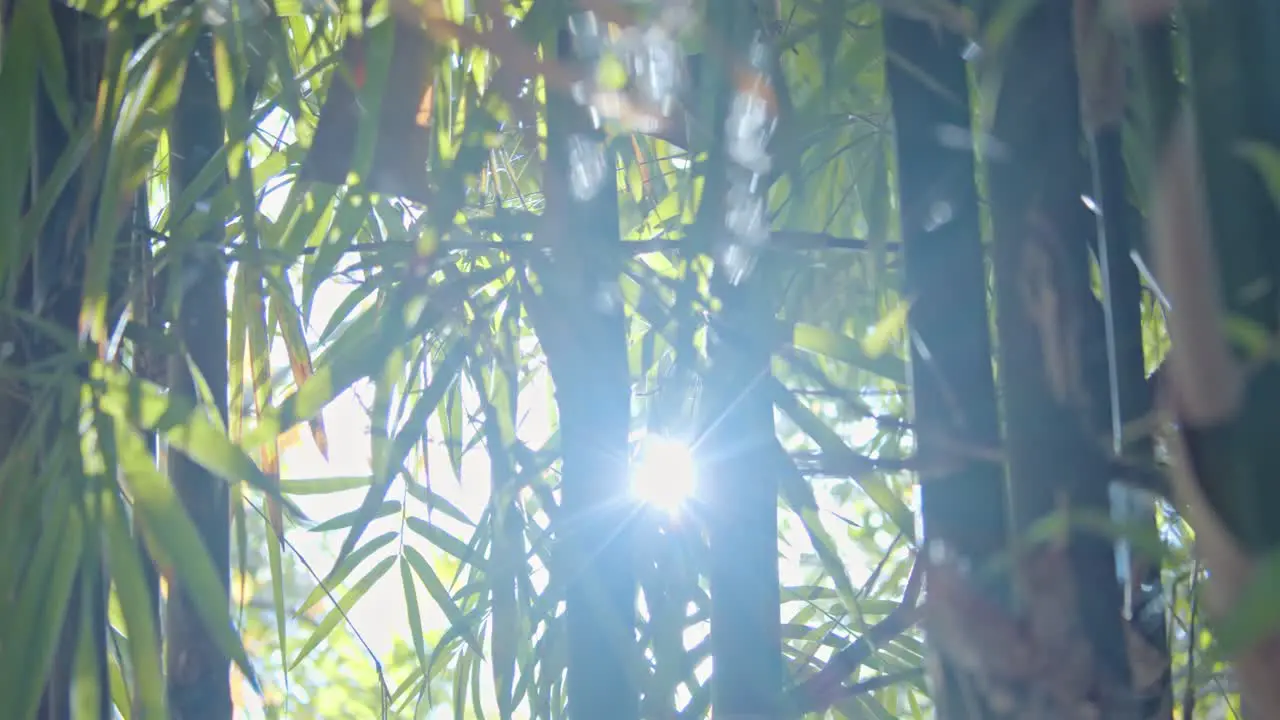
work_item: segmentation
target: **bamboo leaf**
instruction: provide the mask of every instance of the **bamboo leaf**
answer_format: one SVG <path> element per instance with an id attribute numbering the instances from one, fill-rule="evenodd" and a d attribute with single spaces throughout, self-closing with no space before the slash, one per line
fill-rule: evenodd
<path id="1" fill-rule="evenodd" d="M 37 0 L 20 0 L 14 4 L 4 38 L 3 63 L 0 67 L 0 94 L 5 100 L 0 109 L 0 136 L 6 139 L 0 146 L 0 227 L 11 228 L 18 227 L 30 165 L 33 112 L 38 79 L 42 67 L 40 61 L 41 26 L 47 21 L 41 17 L 48 12 L 48 5 Z M 10 272 L 25 265 L 25 258 L 17 255 L 11 240 L 0 245 L 0 265 Z"/>
<path id="2" fill-rule="evenodd" d="M 843 459 L 850 464 L 856 464 L 860 457 L 846 445 L 842 438 L 821 419 L 797 401 L 785 387 L 775 379 L 767 377 L 766 381 L 771 384 L 775 405 L 791 419 L 801 430 L 818 444 L 824 454 L 830 455 L 838 461 Z M 853 479 L 874 503 L 887 514 L 898 529 L 910 536 L 914 535 L 914 515 L 897 493 L 891 490 L 883 480 L 872 473 L 864 473 Z"/>
<path id="3" fill-rule="evenodd" d="M 404 548 L 404 556 L 437 605 L 446 616 L 452 629 L 456 629 L 467 644 L 477 655 L 483 657 L 483 648 L 468 619 L 457 606 L 444 585 L 424 557 L 413 546 L 407 545 Z"/>
<path id="4" fill-rule="evenodd" d="M 41 692 L 58 640 L 83 550 L 84 521 L 69 503 L 63 509 L 64 513 L 52 512 L 51 519 L 62 514 L 62 523 L 50 522 L 58 532 L 43 533 L 33 558 L 46 564 L 34 570 L 48 573 L 42 585 L 33 585 L 24 590 L 25 597 L 20 598 L 17 614 L 6 621 L 19 624 L 15 632 L 6 634 L 19 640 L 13 647 L 21 650 L 8 653 L 6 664 L 13 663 L 8 674 L 0 682 L 20 717 L 34 717 L 40 701 Z M 26 672 L 31 668 L 38 668 L 34 673 Z"/>
<path id="5" fill-rule="evenodd" d="M 290 678 L 288 668 L 288 639 L 287 628 L 288 616 L 286 611 L 284 581 L 283 552 L 281 537 L 282 529 L 276 527 L 276 518 L 269 518 L 266 532 L 268 557 L 271 576 L 273 608 L 276 622 L 277 640 L 280 656 L 285 694 L 285 698 L 289 697 Z"/>
<path id="6" fill-rule="evenodd" d="M 291 495 L 321 495 L 368 487 L 372 481 L 372 476 L 353 476 L 351 477 L 332 477 L 305 479 L 281 480 L 280 485 L 282 494 Z"/>
<path id="7" fill-rule="evenodd" d="M 417 439 L 425 430 L 427 421 L 444 395 L 446 389 L 451 386 L 466 356 L 465 348 L 460 344 L 454 346 L 441 361 L 430 383 L 418 399 L 403 427 L 392 440 L 383 467 L 375 469 L 375 481 L 370 487 L 360 507 L 354 512 L 350 530 L 339 552 L 339 559 L 351 551 L 370 522 L 387 492 L 398 470 L 403 467 Z"/>
<path id="8" fill-rule="evenodd" d="M 793 344 L 798 349 L 829 357 L 849 364 L 885 378 L 899 384 L 905 384 L 906 380 L 905 364 L 897 358 L 882 356 L 872 357 L 856 339 L 815 326 L 797 322 L 793 328 Z"/>
<path id="9" fill-rule="evenodd" d="M 177 578 L 220 650 L 230 658 L 256 689 L 257 683 L 256 674 L 233 624 L 226 601 L 227 593 L 196 529 L 171 483 L 157 468 L 140 435 L 123 420 L 116 417 L 114 432 L 118 458 L 126 479 L 133 505 L 150 538 L 161 548 Z"/>
<path id="10" fill-rule="evenodd" d="M 414 649 L 419 661 L 420 667 L 425 668 L 427 664 L 427 655 L 425 643 L 425 635 L 416 592 L 414 579 L 407 561 L 402 555 L 399 564 L 402 583 L 408 615 L 410 633 Z"/>
<path id="11" fill-rule="evenodd" d="M 397 500 L 386 500 L 375 506 L 372 514 L 365 513 L 362 508 L 342 513 L 322 522 L 311 528 L 312 532 L 326 532 L 338 529 L 352 527 L 362 520 L 367 522 L 399 512 L 403 505 Z"/>
<path id="12" fill-rule="evenodd" d="M 92 592 L 82 592 L 80 596 L 79 619 L 79 629 L 74 660 L 71 705 L 75 717 L 91 717 L 101 714 L 105 693 L 109 692 L 109 688 L 100 686 L 99 664 L 108 660 L 98 652 L 98 640 L 95 636 L 94 598 Z M 90 588 L 95 587 L 95 576 L 100 568 L 94 553 L 86 553 L 80 572 L 82 587 Z"/>
<path id="13" fill-rule="evenodd" d="M 124 426 L 132 423 L 143 430 L 157 431 L 166 439 L 172 448 L 182 452 L 199 464 L 228 482 L 247 481 L 251 486 L 278 501 L 296 518 L 306 519 L 295 504 L 281 496 L 278 481 L 265 474 L 247 454 L 230 441 L 208 414 L 198 410 L 190 398 L 170 396 L 154 384 L 131 376 L 119 369 L 103 363 L 95 363 L 91 374 L 103 384 L 97 396 L 99 409 Z"/>
<path id="14" fill-rule="evenodd" d="M 329 573 L 309 594 L 299 606 L 298 614 L 306 613 L 312 608 L 331 591 L 337 588 L 353 570 L 379 550 L 388 545 L 399 535 L 394 532 L 387 532 L 370 540 L 355 550 L 340 562 L 336 563 L 333 569 Z"/>
<path id="15" fill-rule="evenodd" d="M 104 493 L 103 511 L 108 561 L 128 633 L 129 654 L 134 671 L 136 705 L 147 719 L 168 717 L 167 704 L 160 652 L 159 629 L 155 626 L 151 610 L 152 604 L 138 552 L 138 546 L 130 532 L 114 496 Z"/>
<path id="16" fill-rule="evenodd" d="M 478 553 L 473 552 L 467 545 L 448 533 L 418 517 L 410 517 L 405 520 L 407 527 L 437 547 L 465 563 L 479 568 L 479 560 Z"/>
<path id="17" fill-rule="evenodd" d="M 891 343 L 905 331 L 910 305 L 909 301 L 903 300 L 895 304 L 891 310 L 882 317 L 864 339 L 862 343 L 864 351 L 870 359 L 878 359 L 888 351 Z"/>
<path id="18" fill-rule="evenodd" d="M 780 487 L 784 498 L 793 511 L 800 516 L 805 531 L 825 571 L 833 580 L 840 600 L 850 613 L 860 608 L 856 598 L 857 594 L 849 577 L 845 564 L 840 558 L 833 539 L 822 524 L 818 514 L 819 508 L 811 486 L 797 470 L 790 458 L 775 444 L 776 455 L 782 465 Z"/>
<path id="19" fill-rule="evenodd" d="M 373 567 L 370 572 L 359 580 L 338 602 L 338 606 L 334 608 L 322 619 L 289 666 L 289 670 L 293 670 L 328 637 L 354 606 L 391 567 L 396 558 L 393 556 L 385 558 Z"/>

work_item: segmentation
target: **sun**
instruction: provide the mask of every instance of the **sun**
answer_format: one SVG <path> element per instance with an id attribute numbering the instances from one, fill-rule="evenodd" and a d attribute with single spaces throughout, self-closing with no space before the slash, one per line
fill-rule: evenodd
<path id="1" fill-rule="evenodd" d="M 655 435 L 648 435 L 642 439 L 639 454 L 632 467 L 631 488 L 633 495 L 640 501 L 671 513 L 676 513 L 693 494 L 697 479 L 696 466 L 690 445 L 680 439 Z"/>

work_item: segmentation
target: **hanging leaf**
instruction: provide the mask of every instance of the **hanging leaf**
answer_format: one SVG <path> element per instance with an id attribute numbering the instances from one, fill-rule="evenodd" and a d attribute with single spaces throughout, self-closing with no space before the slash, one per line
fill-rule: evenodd
<path id="1" fill-rule="evenodd" d="M 114 428 L 117 455 L 126 479 L 135 510 L 138 514 L 154 549 L 163 548 L 163 554 L 219 649 L 234 662 L 247 679 L 256 687 L 256 675 L 234 626 L 225 601 L 226 591 L 197 531 L 170 481 L 156 469 L 153 458 L 139 434 L 120 419 L 116 419 Z"/>
<path id="2" fill-rule="evenodd" d="M 397 558 L 393 556 L 385 558 L 375 565 L 368 574 L 363 577 L 338 601 L 338 605 L 323 618 L 288 667 L 292 671 L 327 638 L 355 605 L 391 567 Z"/>
<path id="3" fill-rule="evenodd" d="M 335 564 L 332 570 L 317 585 L 299 605 L 297 613 L 300 615 L 308 612 L 331 592 L 336 590 L 351 572 L 362 563 L 397 538 L 398 534 L 394 532 L 388 532 L 373 538 L 355 550 L 340 562 Z"/>
<path id="4" fill-rule="evenodd" d="M 448 591 L 424 557 L 413 546 L 405 545 L 404 550 L 404 557 L 427 589 L 432 598 L 447 618 L 451 628 L 460 633 L 462 638 L 475 653 L 483 657 L 483 650 L 479 639 L 475 635 L 471 623 L 454 602 Z"/>
<path id="5" fill-rule="evenodd" d="M 874 356 L 867 351 L 865 343 L 861 344 L 853 338 L 812 325 L 801 323 L 795 323 L 792 332 L 792 342 L 796 348 L 841 361 L 899 384 L 905 384 L 906 378 L 905 363 L 896 358 L 879 355 Z"/>
<path id="6" fill-rule="evenodd" d="M 427 420 L 439 404 L 447 388 L 451 386 L 466 356 L 465 350 L 460 343 L 450 350 L 438 365 L 430 383 L 417 400 L 403 427 L 393 438 L 382 466 L 375 468 L 374 480 L 360 506 L 352 515 L 351 529 L 345 539 L 338 555 L 339 560 L 352 550 L 369 523 L 374 518 L 394 479 L 405 464 L 417 438 L 425 431 Z"/>
<path id="7" fill-rule="evenodd" d="M 132 377 L 117 368 L 95 362 L 92 373 L 103 385 L 97 396 L 99 409 L 110 416 L 123 427 L 136 426 L 141 429 L 160 433 L 172 448 L 180 451 L 211 472 L 229 482 L 247 481 L 251 486 L 277 501 L 296 518 L 306 520 L 295 504 L 281 496 L 278 481 L 264 473 L 246 453 L 231 442 L 223 430 L 188 398 L 169 395 L 152 383 Z"/>

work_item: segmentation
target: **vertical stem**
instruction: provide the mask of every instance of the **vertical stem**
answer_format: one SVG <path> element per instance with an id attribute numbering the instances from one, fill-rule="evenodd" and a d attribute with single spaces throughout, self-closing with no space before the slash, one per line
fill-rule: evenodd
<path id="1" fill-rule="evenodd" d="M 927 23 L 893 13 L 883 15 L 887 82 L 893 105 L 898 172 L 898 192 L 905 265 L 905 294 L 913 300 L 910 311 L 912 408 L 919 456 L 950 460 L 936 465 L 953 469 L 938 477 L 931 477 L 919 487 L 925 542 L 940 541 L 960 555 L 982 565 L 1008 548 L 1007 495 L 1002 469 L 994 463 L 960 457 L 956 447 L 989 448 L 999 445 L 998 415 L 992 369 L 986 274 L 972 149 L 940 148 L 937 139 L 937 128 L 970 128 L 969 84 L 962 56 L 962 37 L 937 31 Z M 971 702 L 955 693 L 957 679 L 944 664 L 939 701 L 946 718 L 967 717 Z M 937 213 L 945 212 L 950 219 L 939 224 Z"/>
<path id="2" fill-rule="evenodd" d="M 1094 224 L 1079 195 L 1087 185 L 1088 169 L 1080 149 L 1082 139 L 1070 2 L 1036 3 L 1001 48 L 1002 84 L 994 122 L 994 135 L 1009 149 L 1007 158 L 988 163 L 994 239 L 999 373 L 1009 460 L 1014 527 L 1018 533 L 1062 508 L 1107 516 L 1110 512 L 1109 475 L 1097 434 L 1106 397 L 1090 397 L 1086 360 L 1100 358 L 1106 342 L 1089 282 L 1088 243 Z M 1117 581 L 1112 543 L 1096 534 L 1073 531 L 1070 536 L 1071 566 L 1078 595 L 1079 626 L 1090 642 L 1098 674 L 1122 689 L 1131 687 L 1122 620 L 1122 598 Z"/>
<path id="3" fill-rule="evenodd" d="M 618 280 L 619 219 L 615 156 L 587 114 L 568 98 L 549 89 L 545 175 L 546 214 L 544 238 L 552 256 L 540 272 L 543 294 L 527 299 L 556 389 L 562 452 L 562 520 L 557 532 L 562 561 L 558 567 L 568 575 L 565 615 L 568 637 L 567 681 L 570 720 L 639 720 L 639 657 L 636 644 L 636 580 L 631 548 L 631 519 L 627 484 L 630 420 L 630 384 L 624 315 L 614 302 L 601 302 L 602 293 L 611 293 Z M 573 175 L 597 159 L 604 163 L 603 176 L 586 188 Z M 573 63 L 568 27 L 559 32 L 557 57 L 563 62 Z"/>
<path id="4" fill-rule="evenodd" d="M 1279 61 L 1275 35 L 1280 26 L 1280 5 L 1262 0 L 1241 0 L 1229 3 L 1186 2 L 1182 2 L 1189 48 L 1191 98 L 1215 259 L 1220 272 L 1224 310 L 1231 321 L 1273 336 L 1280 327 L 1280 247 L 1274 240 L 1280 232 L 1280 206 L 1270 194 L 1260 171 L 1250 164 L 1244 142 L 1264 143 L 1273 151 L 1280 143 L 1280 91 L 1267 73 Z M 1280 486 L 1273 481 L 1280 468 L 1280 457 L 1272 450 L 1274 409 L 1280 401 L 1280 368 L 1268 361 L 1250 375 L 1239 416 L 1219 427 L 1202 429 L 1219 437 L 1194 443 L 1205 496 L 1248 552 L 1265 552 L 1280 544 L 1280 529 L 1271 521 L 1272 509 L 1280 505 Z M 1243 347 L 1236 347 L 1239 355 L 1251 353 Z"/>
<path id="5" fill-rule="evenodd" d="M 220 649 L 197 612 L 188 590 L 176 582 L 168 594 L 166 630 L 168 634 L 166 661 L 168 691 L 174 720 L 229 720 L 233 712 L 229 681 L 230 660 Z M 227 269 L 220 252 L 225 233 L 219 223 L 193 242 L 197 246 L 181 260 L 182 270 L 195 278 L 182 297 L 174 329 L 212 393 L 215 406 L 207 410 L 228 417 L 227 299 Z M 171 197 L 177 197 L 215 157 L 224 140 L 213 69 L 213 35 L 207 30 L 201 33 L 187 67 L 171 130 Z M 230 543 L 229 494 L 227 484 L 179 452 L 169 457 L 173 482 L 203 542 L 221 582 L 229 592 L 230 574 Z M 185 357 L 175 358 L 170 367 L 171 392 L 194 398 L 197 391 Z M 226 182 L 213 182 L 204 197 L 212 197 Z M 197 201 L 195 213 L 207 204 Z"/>
<path id="6" fill-rule="evenodd" d="M 132 283 L 139 291 L 133 312 L 133 321 L 144 327 L 151 329 L 162 325 L 159 319 L 160 304 L 157 300 L 150 237 L 139 230 L 150 227 L 148 191 L 145 183 L 137 192 L 132 222 L 132 252 L 131 259 Z M 161 613 L 163 606 L 160 591 L 160 577 L 159 570 L 144 539 L 142 524 L 135 515 L 133 527 L 143 570 L 153 623 L 158 632 L 161 627 Z M 159 384 L 164 384 L 164 368 L 154 349 L 145 342 L 134 345 L 133 370 L 139 378 Z M 148 448 L 159 462 L 160 452 L 157 433 L 147 432 L 144 436 Z M 134 716 L 141 717 L 144 710 L 140 693 L 135 697 Z"/>
<path id="7" fill-rule="evenodd" d="M 771 373 L 771 351 L 761 331 L 774 323 L 772 279 L 763 263 L 735 284 L 736 269 L 717 261 L 710 288 L 722 307 L 711 329 L 708 355 L 712 371 L 707 375 L 697 451 L 703 479 L 702 493 L 709 540 L 710 627 L 712 702 L 716 718 L 776 718 L 782 713 L 784 668 L 782 658 L 777 530 L 778 476 L 769 458 L 776 439 L 773 404 L 765 381 Z M 708 8 L 707 26 L 721 32 L 726 57 L 707 66 L 702 87 L 714 103 L 711 146 L 706 185 L 697 221 L 711 248 L 723 248 L 739 242 L 726 226 L 727 200 L 732 162 L 726 151 L 731 93 L 752 90 L 735 85 L 734 68 L 748 67 L 750 48 L 760 30 L 761 4 L 736 0 L 714 0 Z M 770 179 L 758 176 L 757 181 L 766 189 Z"/>

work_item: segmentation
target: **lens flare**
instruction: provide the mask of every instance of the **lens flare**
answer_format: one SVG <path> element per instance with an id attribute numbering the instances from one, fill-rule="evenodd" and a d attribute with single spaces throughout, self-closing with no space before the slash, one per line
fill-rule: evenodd
<path id="1" fill-rule="evenodd" d="M 633 466 L 631 483 L 634 496 L 640 501 L 672 513 L 678 512 L 693 493 L 696 482 L 696 469 L 692 450 L 688 444 L 678 439 L 658 436 L 648 436 L 643 440 L 639 455 Z"/>

